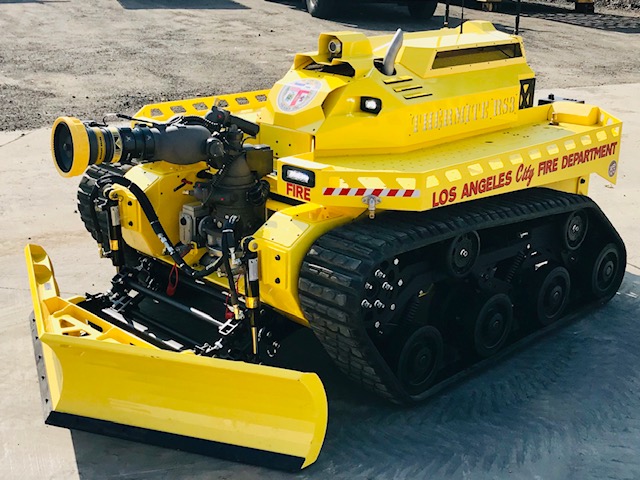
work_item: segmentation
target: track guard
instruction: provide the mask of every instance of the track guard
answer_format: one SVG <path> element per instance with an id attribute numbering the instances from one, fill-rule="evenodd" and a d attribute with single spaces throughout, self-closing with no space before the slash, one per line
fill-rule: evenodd
<path id="1" fill-rule="evenodd" d="M 317 459 L 323 442 L 327 423 L 327 403 L 324 389 L 317 375 L 272 367 L 197 356 L 189 352 L 173 352 L 162 350 L 77 306 L 82 297 L 66 300 L 60 298 L 51 263 L 43 247 L 28 244 L 25 251 L 34 310 L 30 323 L 45 415 L 46 424 L 82 430 L 236 461 L 292 471 L 308 466 Z"/>

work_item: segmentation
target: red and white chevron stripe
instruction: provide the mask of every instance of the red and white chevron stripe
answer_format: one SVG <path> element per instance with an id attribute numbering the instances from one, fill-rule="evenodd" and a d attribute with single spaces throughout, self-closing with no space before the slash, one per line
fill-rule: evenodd
<path id="1" fill-rule="evenodd" d="M 420 196 L 420 190 L 410 189 L 385 189 L 377 188 L 379 189 L 351 188 L 323 188 L 323 195 L 330 196 L 364 196 L 371 195 L 379 197 L 396 197 L 415 198 Z"/>

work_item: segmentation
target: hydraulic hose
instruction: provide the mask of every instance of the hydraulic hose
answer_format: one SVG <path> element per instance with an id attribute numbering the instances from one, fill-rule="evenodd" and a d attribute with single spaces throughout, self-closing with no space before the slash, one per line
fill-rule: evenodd
<path id="1" fill-rule="evenodd" d="M 232 215 L 229 219 L 226 220 L 223 226 L 222 239 L 221 245 L 223 254 L 223 264 L 228 279 L 231 299 L 231 303 L 236 319 L 238 319 L 239 311 L 239 300 L 233 276 L 233 273 L 230 261 L 230 254 L 232 254 L 235 243 L 235 228 L 238 218 L 236 215 Z"/>
<path id="2" fill-rule="evenodd" d="M 217 270 L 221 262 L 221 258 L 201 270 L 196 270 L 190 267 L 183 259 L 177 251 L 174 245 L 168 237 L 150 201 L 143 190 L 137 185 L 131 181 L 123 177 L 108 175 L 99 179 L 96 183 L 96 187 L 101 187 L 110 183 L 119 185 L 125 188 L 132 193 L 139 203 L 154 232 L 162 243 L 171 257 L 179 268 L 188 275 L 193 278 L 202 278 L 207 276 Z"/>

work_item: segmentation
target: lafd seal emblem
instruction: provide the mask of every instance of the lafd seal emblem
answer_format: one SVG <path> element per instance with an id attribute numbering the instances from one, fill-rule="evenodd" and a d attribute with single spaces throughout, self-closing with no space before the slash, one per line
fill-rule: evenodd
<path id="1" fill-rule="evenodd" d="M 306 79 L 304 80 L 297 80 L 286 85 L 280 90 L 277 100 L 277 104 L 279 109 L 284 112 L 292 112 L 297 111 L 307 106 L 316 96 L 322 85 L 321 81 L 314 79 Z"/>

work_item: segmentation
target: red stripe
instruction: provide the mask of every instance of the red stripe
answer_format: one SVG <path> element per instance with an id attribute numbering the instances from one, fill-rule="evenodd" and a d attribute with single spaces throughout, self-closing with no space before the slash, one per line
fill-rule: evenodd
<path id="1" fill-rule="evenodd" d="M 411 197 L 412 193 L 413 195 L 414 190 L 406 190 L 403 196 L 406 197 Z"/>
<path id="2" fill-rule="evenodd" d="M 364 195 L 366 193 L 366 189 L 364 188 L 358 188 L 355 194 L 357 196 Z"/>
<path id="3" fill-rule="evenodd" d="M 325 188 L 324 195 L 332 195 L 335 190 L 335 188 Z"/>
<path id="4" fill-rule="evenodd" d="M 378 196 L 382 193 L 383 189 L 374 189 L 372 193 L 373 196 Z"/>
<path id="5" fill-rule="evenodd" d="M 393 197 L 397 196 L 398 192 L 398 189 L 390 189 L 388 195 L 388 196 Z"/>
<path id="6" fill-rule="evenodd" d="M 350 189 L 348 188 L 342 188 L 340 189 L 339 190 L 339 194 L 337 195 L 345 196 L 349 195 Z"/>

